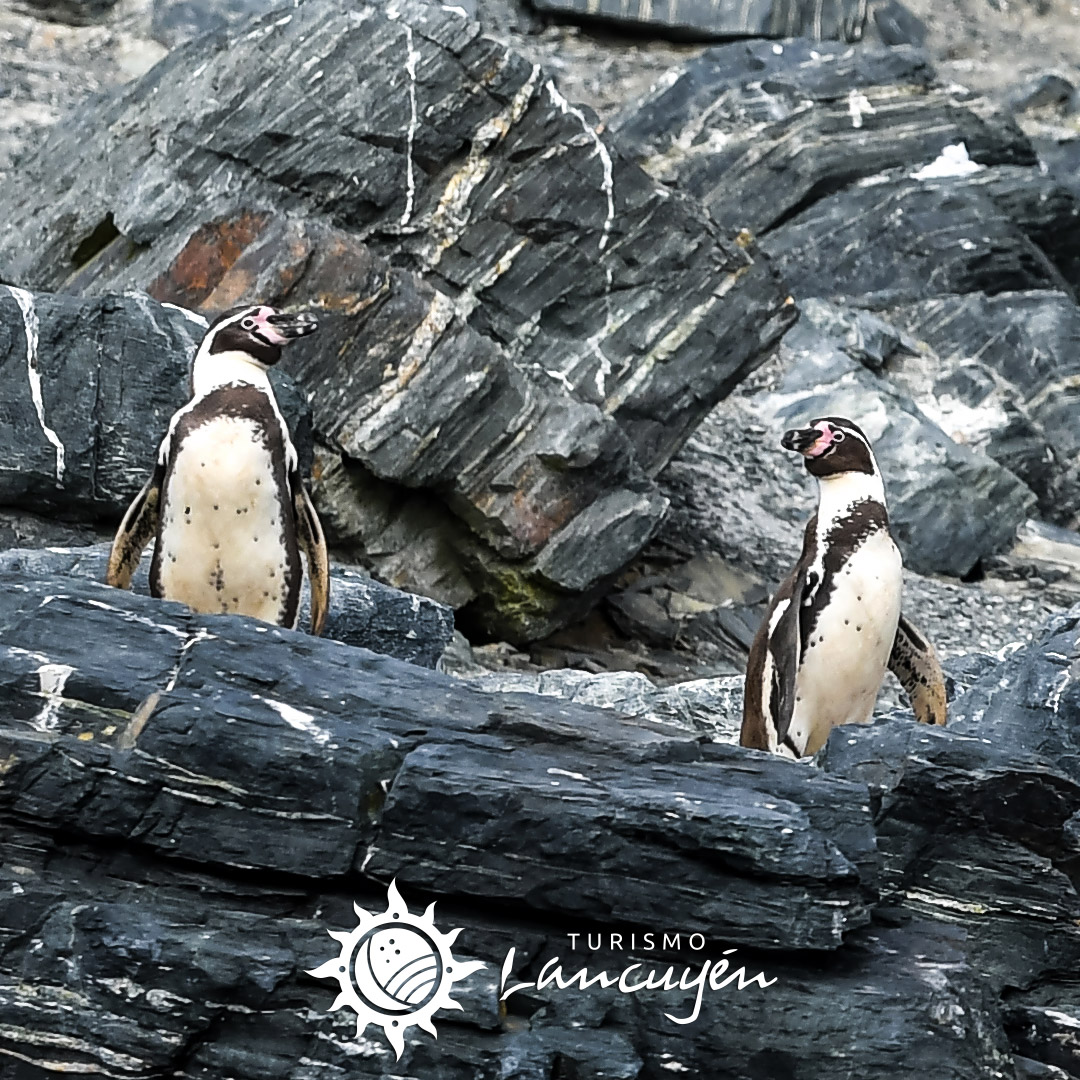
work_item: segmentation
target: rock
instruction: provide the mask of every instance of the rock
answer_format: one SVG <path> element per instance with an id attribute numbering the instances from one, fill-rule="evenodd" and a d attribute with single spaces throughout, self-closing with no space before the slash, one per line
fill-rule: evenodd
<path id="1" fill-rule="evenodd" d="M 688 636 L 700 639 L 712 638 L 723 645 L 733 646 L 742 666 L 765 606 L 771 595 L 765 580 L 753 572 L 732 564 L 717 553 L 698 554 L 688 558 L 673 557 L 670 552 L 657 552 L 638 561 L 621 587 L 606 598 L 605 605 L 613 620 L 631 637 L 640 637 L 654 645 L 669 647 Z"/>
<path id="2" fill-rule="evenodd" d="M 1077 630 L 1080 625 L 1080 614 L 1075 608 L 1052 619 L 1034 643 L 1014 652 L 998 667 L 979 680 L 955 704 L 952 710 L 952 724 L 958 732 L 972 734 L 1009 748 L 1014 754 L 1022 751 L 1052 763 L 1056 770 L 1080 783 L 1080 726 L 1076 718 L 1077 685 L 1074 681 L 1078 653 Z"/>
<path id="3" fill-rule="evenodd" d="M 0 70 L 4 71 L 0 92 L 3 102 L 3 115 L 0 119 L 0 185 L 6 186 L 14 175 L 13 166 L 43 140 L 44 134 L 68 110 L 82 103 L 88 96 L 108 90 L 148 71 L 165 53 L 161 45 L 138 34 L 102 25 L 100 17 L 114 10 L 107 0 L 54 0 L 46 5 L 23 0 L 21 7 L 6 3 L 0 11 Z M 90 25 L 63 25 L 88 20 Z"/>
<path id="4" fill-rule="evenodd" d="M 116 5 L 119 0 L 15 0 L 15 6 L 23 8 L 25 12 L 36 17 L 76 26 L 88 25 L 108 15 Z"/>
<path id="5" fill-rule="evenodd" d="M 928 28 L 926 23 L 897 0 L 886 0 L 886 2 L 875 5 L 872 10 L 874 27 L 883 44 L 892 47 L 904 45 L 923 47 L 926 43 Z"/>
<path id="6" fill-rule="evenodd" d="M 1027 1058 L 1018 1056 L 1014 1058 L 1016 1069 L 1017 1080 L 1071 1080 L 1070 1074 L 1054 1066 L 1050 1066 Z"/>
<path id="7" fill-rule="evenodd" d="M 1005 292 L 1035 290 L 1068 291 L 1068 281 L 1018 224 L 1008 218 L 988 195 L 966 179 L 916 180 L 905 178 L 847 190 L 824 198 L 768 235 L 768 249 L 796 293 L 806 295 L 811 291 L 832 300 L 859 298 L 859 303 L 879 307 L 922 301 L 942 293 Z"/>
<path id="8" fill-rule="evenodd" d="M 467 681 L 478 690 L 491 693 L 520 692 L 537 694 L 617 711 L 621 715 L 648 719 L 659 724 L 667 724 L 689 732 L 706 734 L 717 741 L 735 744 L 738 740 L 742 717 L 743 677 L 693 680 L 661 688 L 639 672 L 617 672 L 596 674 L 566 669 L 535 674 L 520 672 L 486 673 L 469 677 Z"/>
<path id="9" fill-rule="evenodd" d="M 72 1071 L 123 1060 L 128 1071 L 286 1080 L 302 1060 L 359 1076 L 535 1076 L 572 1068 L 576 1075 L 632 1077 L 660 1070 L 726 1076 L 802 1075 L 811 1080 L 864 1076 L 1013 1077 L 1013 1047 L 1033 1061 L 1065 1027 L 1042 999 L 1077 962 L 1076 893 L 1055 862 L 1074 857 L 1080 783 L 1012 744 L 894 721 L 834 731 L 818 769 L 735 747 L 701 742 L 671 727 L 537 694 L 488 693 L 393 659 L 228 616 L 205 617 L 76 577 L 39 578 L 0 569 L 0 762 L 0 1049 Z M 410 1030 L 398 1064 L 376 1027 L 358 1035 L 351 1011 L 327 1012 L 336 990 L 304 974 L 335 955 L 325 932 L 353 927 L 352 901 L 378 912 L 391 874 L 412 912 L 435 899 L 438 928 L 462 927 L 454 955 L 487 964 L 467 981 L 460 1012 L 438 1012 L 438 1039 Z M 544 970 L 645 974 L 733 966 L 766 980 L 735 993 L 654 988 L 633 994 L 595 984 L 585 993 L 536 983 Z M 1003 1023 L 997 1003 L 1004 988 L 1025 995 Z M 498 973 L 527 987 L 500 1007 Z M 788 1020 L 763 1043 L 760 1018 L 780 1011 Z M 1047 1023 L 1045 1042 L 1028 1034 L 1037 1015 Z"/>
<path id="10" fill-rule="evenodd" d="M 611 21 L 621 25 L 698 38 L 739 37 L 785 38 L 803 36 L 816 40 L 827 39 L 859 41 L 865 19 L 865 5 L 853 0 L 832 0 L 814 5 L 807 0 L 757 0 L 749 4 L 725 0 L 721 3 L 693 0 L 667 4 L 636 3 L 630 5 L 612 0 L 528 0 L 537 11 L 578 19 Z"/>
<path id="11" fill-rule="evenodd" d="M 1051 1004 L 1039 1006 L 1015 1006 L 1008 1008 L 1006 1021 L 1013 1043 L 1031 1060 L 1026 1075 L 1038 1077 L 1074 1077 L 1080 1073 L 1080 1012 L 1075 999 L 1063 1008 L 1059 998 Z"/>
<path id="12" fill-rule="evenodd" d="M 83 299 L 0 286 L 0 395 L 8 417 L 0 432 L 0 505 L 91 522 L 100 517 L 118 520 L 149 475 L 172 413 L 188 400 L 188 366 L 205 330 L 205 320 L 191 313 L 152 302 L 143 294 Z M 310 463 L 311 437 L 307 406 L 287 378 L 276 372 L 271 377 L 306 471 Z"/>
<path id="13" fill-rule="evenodd" d="M 1045 73 L 1019 90 L 1012 100 L 1012 106 L 1015 111 L 1022 112 L 1047 108 L 1057 108 L 1063 111 L 1076 101 L 1076 87 L 1066 78 L 1056 73 Z"/>
<path id="14" fill-rule="evenodd" d="M 1080 199 L 1080 179 L 1077 166 L 1080 161 L 1080 138 L 1044 137 L 1032 140 L 1037 148 L 1041 164 L 1055 181 L 1072 191 Z"/>
<path id="15" fill-rule="evenodd" d="M 453 634 L 453 611 L 434 601 L 388 587 L 353 569 L 331 564 L 331 602 L 323 637 L 434 669 Z M 91 546 L 35 550 L 23 547 L 0 552 L 0 573 L 20 573 L 28 578 L 70 576 L 102 583 L 105 579 L 110 543 Z M 135 592 L 147 597 L 151 544 L 132 582 Z M 309 591 L 305 580 L 297 626 L 302 631 L 309 625 Z"/>
<path id="16" fill-rule="evenodd" d="M 354 866 L 418 889 L 505 901 L 528 894 L 534 911 L 602 915 L 632 921 L 679 918 L 687 927 L 756 944 L 827 949 L 839 947 L 844 929 L 865 924 L 876 858 L 859 787 L 823 778 L 779 758 L 663 735 L 657 725 L 567 703 L 542 708 L 540 695 L 485 695 L 432 673 L 352 648 L 229 617 L 194 618 L 181 609 L 73 577 L 29 579 L 8 573 L 0 597 L 5 697 L 20 719 L 1 741 L 8 759 L 2 800 L 16 799 L 22 819 L 57 828 L 77 817 L 82 835 L 121 838 L 137 828 L 142 844 L 166 857 L 318 877 L 346 873 Z M 192 792 L 228 782 L 227 831 L 211 836 L 216 803 L 155 795 L 166 772 Z M 671 880 L 679 900 L 629 888 L 630 880 Z M 530 837 L 537 845 L 524 886 L 516 853 Z M 73 784 L 68 752 L 53 753 L 57 740 L 84 762 L 84 781 Z M 454 837 L 456 871 L 437 853 Z M 109 642 L 97 656 L 88 655 L 87 641 Z M 675 807 L 695 807 L 675 829 Z M 372 806 L 375 819 L 353 817 L 358 806 Z M 97 699 L 109 708 L 95 712 L 78 703 Z M 73 630 L 75 618 L 88 620 L 83 633 Z"/>
<path id="17" fill-rule="evenodd" d="M 851 57 L 794 42 L 771 54 L 762 43 L 713 48 L 655 87 L 642 101 L 624 111 L 613 127 L 651 174 L 702 199 L 728 229 L 745 229 L 778 257 L 796 294 L 858 297 L 861 304 L 874 305 L 874 291 L 959 292 L 1058 287 L 1057 271 L 1075 288 L 1080 237 L 1080 205 L 1066 184 L 1034 172 L 1035 151 L 1012 117 L 958 87 L 936 85 L 924 54 L 911 48 L 860 51 Z M 894 268 L 901 268 L 900 281 L 891 281 Z M 911 238 L 934 238 L 929 246 Z M 941 223 L 930 220 L 947 210 Z"/>
<path id="18" fill-rule="evenodd" d="M 0 550 L 11 548 L 35 548 L 48 545 L 63 546 L 83 546 L 104 539 L 103 533 L 92 525 L 59 521 L 19 510 L 0 510 Z"/>
<path id="19" fill-rule="evenodd" d="M 207 33 L 223 31 L 252 16 L 265 14 L 282 6 L 273 0 L 154 0 L 152 5 L 151 30 L 153 37 L 167 47 L 171 48 Z"/>
<path id="20" fill-rule="evenodd" d="M 1069 294 L 1040 291 L 989 296 L 977 292 L 966 296 L 947 296 L 889 310 L 888 319 L 933 350 L 933 354 L 911 352 L 892 365 L 892 376 L 953 439 L 987 453 L 1024 480 L 1039 498 L 1040 509 L 1052 522 L 1069 523 L 1075 521 L 1080 493 L 1075 462 L 1078 446 L 1066 415 L 1075 362 L 1072 343 L 1080 325 L 1080 309 Z"/>
<path id="21" fill-rule="evenodd" d="M 147 79 L 102 108 L 126 120 L 102 124 L 139 154 L 85 147 L 80 134 L 56 131 L 6 203 L 14 216 L 0 246 L 3 272 L 89 293 L 141 283 L 160 301 L 217 311 L 245 297 L 322 306 L 328 313 L 317 346 L 292 349 L 290 370 L 312 396 L 319 441 L 328 449 L 317 470 L 316 497 L 335 539 L 387 580 L 456 605 L 474 635 L 532 641 L 581 616 L 654 532 L 666 506 L 648 477 L 663 465 L 707 410 L 767 355 L 796 312 L 766 261 L 727 241 L 692 202 L 674 196 L 621 157 L 537 67 L 480 36 L 478 28 L 448 8 L 414 3 L 398 17 L 336 1 L 261 20 L 232 42 L 214 36 L 177 50 Z M 383 64 L 360 85 L 338 42 L 355 40 Z M 304 118 L 295 112 L 291 72 L 304 62 L 323 73 L 305 96 Z M 41 185 L 81 154 L 81 166 L 44 202 Z M 258 84 L 259 108 L 238 107 L 246 81 Z M 207 106 L 194 118 L 181 106 L 195 97 Z M 582 198 L 585 177 L 595 180 L 594 198 Z M 235 101 L 212 97 L 234 84 Z"/>
<path id="22" fill-rule="evenodd" d="M 968 954 L 998 994 L 1007 988 L 1061 985 L 1080 960 L 1080 899 L 1068 873 L 1076 848 L 1065 827 L 1080 805 L 1080 790 L 1074 770 L 1058 756 L 1032 751 L 1017 710 L 1011 714 L 1012 726 L 970 720 L 964 702 L 980 693 L 976 687 L 953 703 L 950 727 L 944 730 L 890 720 L 867 727 L 836 728 L 820 758 L 826 772 L 867 783 L 871 791 L 879 849 L 883 859 L 882 902 L 947 925 L 970 918 Z M 1002 679 L 1000 665 L 992 677 Z"/>
<path id="23" fill-rule="evenodd" d="M 846 185 L 937 156 L 944 144 L 964 142 L 978 162 L 1032 165 L 1036 155 L 1013 119 L 970 96 L 933 86 L 934 73 L 924 53 L 910 47 L 882 50 L 846 50 L 841 46 L 794 42 L 775 47 L 756 42 L 712 48 L 657 85 L 640 101 L 628 107 L 612 127 L 651 174 L 701 198 L 728 228 L 746 229 L 759 238 L 789 218 Z M 735 201 L 722 195 L 734 185 L 743 196 Z"/>
<path id="24" fill-rule="evenodd" d="M 1060 608 L 1068 608 L 1080 603 L 1080 537 L 1072 530 L 1029 519 L 1018 529 L 1016 543 L 1008 550 L 986 563 L 996 577 L 1007 580 L 1028 581 L 1040 585 L 1048 600 Z"/>

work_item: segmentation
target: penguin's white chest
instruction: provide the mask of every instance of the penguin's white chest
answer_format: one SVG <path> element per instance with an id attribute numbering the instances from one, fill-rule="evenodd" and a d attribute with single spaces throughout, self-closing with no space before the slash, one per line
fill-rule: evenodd
<path id="1" fill-rule="evenodd" d="M 871 717 L 895 637 L 901 607 L 902 565 L 900 554 L 887 531 L 878 530 L 865 540 L 831 579 L 832 590 L 804 650 L 796 681 L 796 701 L 790 731 L 791 739 L 803 754 L 813 754 L 824 744 L 833 725 L 867 722 Z"/>
<path id="2" fill-rule="evenodd" d="M 285 609 L 290 574 L 295 572 L 295 559 L 290 557 L 283 518 L 284 501 L 264 431 L 256 421 L 235 417 L 215 417 L 190 430 L 176 447 L 165 492 L 159 532 L 158 572 L 162 595 L 205 613 L 240 613 L 279 624 Z"/>

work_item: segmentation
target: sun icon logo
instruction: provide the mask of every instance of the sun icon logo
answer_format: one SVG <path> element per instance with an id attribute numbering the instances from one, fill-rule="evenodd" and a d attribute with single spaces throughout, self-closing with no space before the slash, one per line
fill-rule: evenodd
<path id="1" fill-rule="evenodd" d="M 336 978 L 342 988 L 328 1012 L 347 1006 L 357 1013 L 357 1037 L 361 1036 L 369 1024 L 380 1025 L 399 1059 L 404 1049 L 404 1031 L 416 1025 L 438 1038 L 432 1015 L 441 1008 L 461 1010 L 461 1005 L 450 997 L 451 986 L 486 965 L 479 961 L 457 962 L 450 950 L 460 931 L 460 927 L 444 934 L 433 923 L 434 902 L 422 916 L 411 915 L 393 880 L 388 887 L 386 912 L 375 915 L 354 904 L 359 923 L 351 932 L 327 931 L 342 946 L 339 956 L 306 973 L 317 978 Z"/>

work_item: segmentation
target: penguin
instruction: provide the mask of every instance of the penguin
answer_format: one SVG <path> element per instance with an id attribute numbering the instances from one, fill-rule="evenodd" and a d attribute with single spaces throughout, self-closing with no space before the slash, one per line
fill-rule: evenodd
<path id="1" fill-rule="evenodd" d="M 269 306 L 249 306 L 225 312 L 211 324 L 196 353 L 191 369 L 190 400 L 173 415 L 158 453 L 154 471 L 125 514 L 113 542 L 106 574 L 107 584 L 127 589 L 148 541 L 155 539 L 150 575 L 151 595 L 181 602 L 200 613 L 240 613 L 293 629 L 297 625 L 302 577 L 300 550 L 306 557 L 311 590 L 311 633 L 321 634 L 329 606 L 328 556 L 323 531 L 298 469 L 298 458 L 267 375 L 288 342 L 315 332 L 318 324 L 312 314 L 284 314 Z"/>
<path id="2" fill-rule="evenodd" d="M 818 510 L 806 526 L 801 557 L 773 598 L 752 645 L 746 673 L 741 745 L 796 758 L 817 753 L 835 725 L 869 722 L 887 666 L 899 676 L 921 722 L 945 724 L 945 682 L 933 647 L 901 613 L 902 557 L 890 533 L 883 481 L 869 440 L 857 425 L 843 417 L 824 417 L 784 434 L 781 445 L 804 456 L 806 470 L 819 481 Z"/>

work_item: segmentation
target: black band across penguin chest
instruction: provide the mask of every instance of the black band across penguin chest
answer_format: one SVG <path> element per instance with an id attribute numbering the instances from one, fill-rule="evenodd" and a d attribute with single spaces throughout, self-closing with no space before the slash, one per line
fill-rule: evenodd
<path id="1" fill-rule="evenodd" d="M 288 479 L 287 445 L 273 401 L 257 386 L 236 384 L 215 388 L 181 414 L 172 436 L 163 487 L 159 531 L 150 573 L 153 594 L 180 601 L 200 612 L 240 613 L 283 625 L 295 624 L 302 573 Z"/>
<path id="2" fill-rule="evenodd" d="M 879 531 L 888 536 L 888 520 L 886 508 L 877 500 L 867 499 L 852 504 L 846 513 L 832 523 L 820 541 L 820 547 L 815 553 L 811 568 L 807 571 L 808 577 L 816 575 L 817 580 L 807 581 L 812 594 L 809 603 L 803 603 L 799 616 L 801 651 L 803 655 L 809 646 L 823 610 L 832 600 L 845 567 L 854 554 L 861 549 L 870 536 Z"/>

